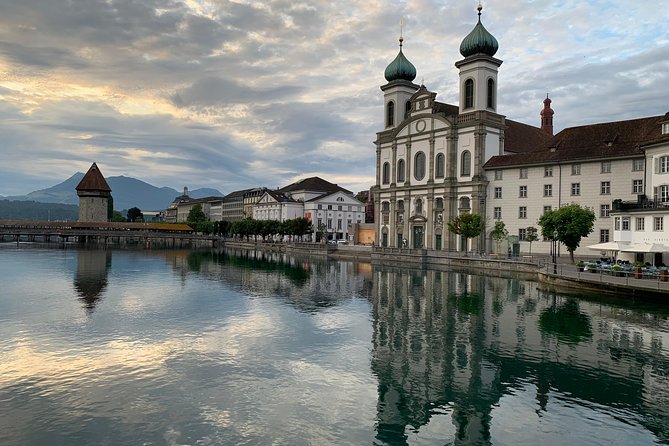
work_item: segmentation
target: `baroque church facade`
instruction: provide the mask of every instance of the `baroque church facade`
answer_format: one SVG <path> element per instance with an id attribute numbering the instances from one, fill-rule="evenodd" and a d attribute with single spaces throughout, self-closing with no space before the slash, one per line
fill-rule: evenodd
<path id="1" fill-rule="evenodd" d="M 495 57 L 499 44 L 481 23 L 481 8 L 479 4 L 477 24 L 461 43 L 460 50 L 463 59 L 454 63 L 459 72 L 459 105 L 436 102 L 436 93 L 414 83 L 416 70 L 403 53 L 401 36 L 399 53 L 385 70 L 386 85 L 381 86 L 384 99 L 384 129 L 376 134 L 376 182 L 374 192 L 377 245 L 388 247 L 426 248 L 434 250 L 485 251 L 485 234 L 472 240 L 457 237 L 448 230 L 447 222 L 458 215 L 471 212 L 486 216 L 488 179 L 482 166 L 493 156 L 530 151 L 550 139 L 551 135 L 545 130 L 506 119 L 497 109 L 498 71 L 503 62 Z"/>

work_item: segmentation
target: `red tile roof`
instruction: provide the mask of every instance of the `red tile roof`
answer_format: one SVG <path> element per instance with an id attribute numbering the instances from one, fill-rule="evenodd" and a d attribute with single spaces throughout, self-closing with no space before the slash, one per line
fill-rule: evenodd
<path id="1" fill-rule="evenodd" d="M 94 162 L 75 189 L 78 191 L 100 191 L 111 192 L 111 189 L 95 163 Z"/>
<path id="2" fill-rule="evenodd" d="M 568 128 L 561 131 L 538 150 L 525 153 L 492 157 L 483 167 L 490 168 L 573 161 L 622 157 L 642 156 L 641 148 L 648 145 L 663 142 L 669 142 L 669 135 L 661 135 L 661 123 L 668 120 L 667 115 L 621 121 L 595 124 Z"/>

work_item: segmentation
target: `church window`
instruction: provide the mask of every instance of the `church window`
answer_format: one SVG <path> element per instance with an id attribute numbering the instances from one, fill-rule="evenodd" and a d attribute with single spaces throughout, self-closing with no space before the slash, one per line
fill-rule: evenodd
<path id="1" fill-rule="evenodd" d="M 465 91 L 464 104 L 464 108 L 472 108 L 473 106 L 474 92 L 474 81 L 471 79 L 467 79 L 465 82 Z"/>
<path id="2" fill-rule="evenodd" d="M 489 108 L 493 108 L 494 110 L 494 81 L 492 78 L 488 79 L 487 90 L 487 107 Z"/>
<path id="3" fill-rule="evenodd" d="M 460 203 L 459 208 L 462 209 L 470 209 L 470 201 L 469 197 L 461 197 L 460 199 Z"/>
<path id="4" fill-rule="evenodd" d="M 405 116 L 404 114 L 405 119 L 408 118 L 409 114 L 411 110 L 411 103 L 410 101 L 406 101 L 405 106 Z"/>
<path id="5" fill-rule="evenodd" d="M 399 211 L 403 211 L 404 209 L 404 201 L 402 200 L 398 200 L 397 203 L 397 210 Z"/>
<path id="6" fill-rule="evenodd" d="M 397 164 L 397 182 L 404 182 L 405 180 L 405 161 L 402 159 L 400 159 Z"/>
<path id="7" fill-rule="evenodd" d="M 423 214 L 422 213 L 422 199 L 418 198 L 415 203 L 416 214 L 419 215 Z"/>
<path id="8" fill-rule="evenodd" d="M 383 166 L 382 175 L 382 183 L 385 184 L 389 184 L 390 180 L 390 165 L 387 161 Z"/>
<path id="9" fill-rule="evenodd" d="M 444 176 L 445 164 L 445 159 L 444 155 L 440 153 L 441 154 L 438 154 L 436 158 L 435 177 L 438 178 L 443 178 Z"/>
<path id="10" fill-rule="evenodd" d="M 435 208 L 439 210 L 443 209 L 443 198 L 437 198 L 435 201 Z"/>
<path id="11" fill-rule="evenodd" d="M 469 176 L 471 173 L 471 155 L 469 151 L 464 151 L 461 156 L 461 176 Z"/>
<path id="12" fill-rule="evenodd" d="M 382 204 L 382 211 L 384 212 L 388 212 L 390 209 L 390 203 L 386 201 L 385 200 Z"/>
<path id="13" fill-rule="evenodd" d="M 415 155 L 414 166 L 414 175 L 417 180 L 422 180 L 425 176 L 425 155 L 423 152 L 419 152 Z"/>
<path id="14" fill-rule="evenodd" d="M 393 101 L 389 101 L 387 105 L 386 122 L 386 126 L 389 127 L 394 125 L 394 107 L 395 105 Z"/>

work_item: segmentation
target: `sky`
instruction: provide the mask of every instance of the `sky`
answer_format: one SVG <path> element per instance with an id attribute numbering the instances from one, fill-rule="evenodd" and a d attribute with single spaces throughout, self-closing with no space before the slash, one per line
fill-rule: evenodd
<path id="1" fill-rule="evenodd" d="M 397 55 L 401 18 L 404 22 L 404 54 L 417 67 L 417 82 L 437 93 L 437 101 L 457 104 L 459 44 L 477 22 L 476 0 L 357 1 L 305 0 L 224 1 L 220 0 L 3 0 L 0 4 L 0 195 L 18 195 L 55 185 L 96 162 L 105 176 L 127 175 L 161 187 L 213 187 L 224 193 L 257 186 L 282 187 L 304 177 L 319 176 L 355 192 L 368 189 L 375 182 L 375 137 L 382 128 L 384 69 Z M 550 93 L 556 131 L 572 126 L 666 114 L 669 108 L 669 9 L 661 2 L 578 0 L 484 0 L 482 22 L 499 42 L 498 112 L 510 119 L 538 126 L 542 100 Z"/>

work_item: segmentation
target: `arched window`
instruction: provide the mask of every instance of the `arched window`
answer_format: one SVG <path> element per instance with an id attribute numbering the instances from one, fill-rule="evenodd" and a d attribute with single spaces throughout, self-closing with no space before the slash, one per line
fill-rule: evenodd
<path id="1" fill-rule="evenodd" d="M 419 152 L 415 155 L 414 166 L 414 175 L 417 180 L 422 180 L 425 176 L 425 172 L 426 158 L 424 152 Z"/>
<path id="2" fill-rule="evenodd" d="M 473 106 L 474 92 L 474 81 L 471 79 L 467 79 L 465 82 L 465 98 L 464 108 L 472 108 Z"/>
<path id="3" fill-rule="evenodd" d="M 390 209 L 390 203 L 386 201 L 385 200 L 382 204 L 382 211 L 384 212 L 388 212 Z"/>
<path id="4" fill-rule="evenodd" d="M 469 197 L 461 197 L 460 200 L 460 204 L 459 208 L 462 209 L 470 209 L 470 201 Z"/>
<path id="5" fill-rule="evenodd" d="M 495 106 L 494 103 L 495 103 L 494 98 L 494 80 L 491 78 L 488 79 L 487 88 L 487 107 L 489 108 L 493 108 L 493 110 Z"/>
<path id="6" fill-rule="evenodd" d="M 405 161 L 402 159 L 400 159 L 397 164 L 397 182 L 404 182 L 405 180 Z"/>
<path id="7" fill-rule="evenodd" d="M 402 200 L 398 200 L 397 203 L 397 210 L 399 211 L 403 211 L 404 209 L 404 201 Z"/>
<path id="8" fill-rule="evenodd" d="M 394 125 L 394 109 L 395 105 L 393 101 L 389 101 L 387 105 L 386 122 L 386 126 L 389 127 Z"/>
<path id="9" fill-rule="evenodd" d="M 421 215 L 422 213 L 422 209 L 423 205 L 422 203 L 422 199 L 418 198 L 417 197 L 415 204 L 415 209 L 416 215 Z"/>
<path id="10" fill-rule="evenodd" d="M 436 158 L 435 173 L 435 177 L 438 178 L 442 178 L 444 177 L 445 165 L 445 158 L 443 154 L 439 153 Z"/>
<path id="11" fill-rule="evenodd" d="M 469 151 L 464 151 L 461 156 L 461 176 L 470 176 L 471 174 L 471 155 Z"/>
<path id="12" fill-rule="evenodd" d="M 387 162 L 383 164 L 382 175 L 382 183 L 385 184 L 389 184 L 390 180 L 390 164 Z"/>
<path id="13" fill-rule="evenodd" d="M 408 118 L 409 114 L 411 110 L 411 103 L 410 101 L 406 101 L 405 106 L 405 113 L 404 117 L 405 119 Z"/>
<path id="14" fill-rule="evenodd" d="M 443 209 L 443 198 L 437 198 L 435 201 L 435 207 L 438 211 L 439 210 Z"/>

